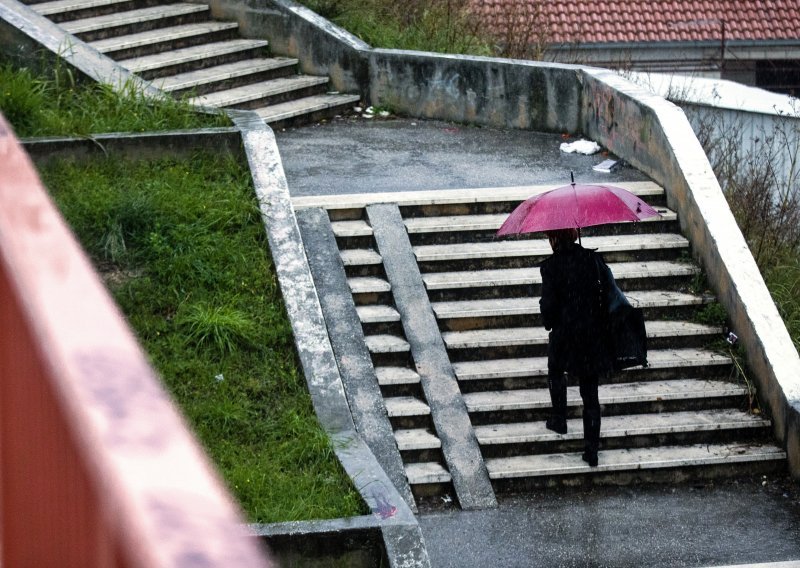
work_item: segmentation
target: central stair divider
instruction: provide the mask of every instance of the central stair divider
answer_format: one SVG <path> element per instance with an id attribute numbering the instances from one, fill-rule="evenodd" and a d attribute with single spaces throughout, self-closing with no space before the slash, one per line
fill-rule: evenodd
<path id="1" fill-rule="evenodd" d="M 362 328 L 348 283 L 328 214 L 323 208 L 299 210 L 296 214 L 312 276 L 325 317 L 329 336 L 356 428 L 400 494 L 413 512 L 417 512 L 416 504 L 407 480 L 401 456 L 397 447 L 369 351 L 366 345 Z"/>
<path id="2" fill-rule="evenodd" d="M 470 418 L 425 288 L 400 210 L 396 204 L 376 204 L 367 207 L 367 214 L 392 292 L 396 309 L 399 313 L 415 366 L 430 410 L 432 422 L 441 441 L 442 452 L 451 476 L 454 490 L 463 510 L 497 507 L 495 495 Z"/>

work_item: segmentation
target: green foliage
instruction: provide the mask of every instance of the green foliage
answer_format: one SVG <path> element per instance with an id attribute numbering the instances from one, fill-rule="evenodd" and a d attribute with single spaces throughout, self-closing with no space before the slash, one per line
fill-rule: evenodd
<path id="1" fill-rule="evenodd" d="M 188 103 L 165 96 L 155 98 L 147 95 L 132 82 L 114 90 L 110 85 L 91 83 L 79 84 L 67 67 L 57 67 L 49 77 L 36 74 L 28 69 L 18 69 L 9 64 L 0 65 L 0 110 L 12 125 L 18 137 L 55 136 L 85 136 L 106 132 L 138 132 L 194 128 L 230 125 L 224 114 L 207 114 L 198 112 Z"/>
<path id="2" fill-rule="evenodd" d="M 184 327 L 187 340 L 200 348 L 216 348 L 222 353 L 231 353 L 240 347 L 245 348 L 252 345 L 252 339 L 255 334 L 255 324 L 244 311 L 228 306 L 211 306 L 204 304 L 193 304 L 184 310 L 179 310 L 176 319 L 178 325 Z"/>
<path id="3" fill-rule="evenodd" d="M 695 313 L 695 320 L 699 323 L 705 324 L 711 326 L 724 326 L 727 321 L 727 314 L 725 309 L 719 302 L 713 302 L 706 305 Z"/>
<path id="4" fill-rule="evenodd" d="M 782 316 L 796 348 L 800 351 L 800 259 L 794 257 L 787 260 L 769 269 L 766 275 L 767 284 Z"/>
<path id="5" fill-rule="evenodd" d="M 45 96 L 45 85 L 39 81 L 26 69 L 16 72 L 9 65 L 0 66 L 0 109 L 8 121 L 19 131 L 23 132 L 32 130 L 36 126 L 38 110 L 44 106 Z"/>
<path id="6" fill-rule="evenodd" d="M 56 161 L 41 172 L 42 178 L 85 249 L 89 252 L 152 361 L 252 522 L 269 522 L 350 516 L 365 512 L 363 502 L 334 457 L 328 438 L 317 422 L 295 352 L 293 339 L 268 251 L 266 236 L 247 168 L 228 156 L 201 154 L 187 160 L 162 159 L 145 163 L 103 158 L 87 165 Z"/>
<path id="7" fill-rule="evenodd" d="M 461 0 L 446 0 L 394 2 L 387 0 L 307 0 L 304 4 L 338 24 L 374 47 L 481 55 L 492 54 L 491 41 L 470 11 L 468 2 Z"/>

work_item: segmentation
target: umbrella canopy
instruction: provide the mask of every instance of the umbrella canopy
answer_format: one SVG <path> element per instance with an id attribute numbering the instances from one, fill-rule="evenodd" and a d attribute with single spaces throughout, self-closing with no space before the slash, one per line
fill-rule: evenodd
<path id="1" fill-rule="evenodd" d="M 601 185 L 582 185 L 573 183 L 531 197 L 519 205 L 509 216 L 497 232 L 498 236 L 513 234 L 550 231 L 559 229 L 576 228 L 626 221 L 637 221 L 660 215 L 656 210 L 632 193 L 620 187 Z"/>

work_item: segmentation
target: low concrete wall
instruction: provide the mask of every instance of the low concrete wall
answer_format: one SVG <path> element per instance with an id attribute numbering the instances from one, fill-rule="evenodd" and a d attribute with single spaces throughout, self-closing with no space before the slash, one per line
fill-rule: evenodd
<path id="1" fill-rule="evenodd" d="M 795 478 L 800 478 L 800 358 L 729 207 L 708 160 L 683 111 L 668 101 L 648 93 L 610 71 L 586 70 L 584 82 L 584 133 L 646 173 L 666 188 L 669 207 L 678 212 L 683 233 L 690 239 L 695 257 L 700 261 L 719 300 L 727 311 L 734 331 L 738 335 L 761 400 L 769 408 L 774 424 L 774 433 L 787 449 L 790 470 Z"/>
<path id="2" fill-rule="evenodd" d="M 431 118 L 503 128 L 530 129 L 540 131 L 575 132 L 580 126 L 581 99 L 580 68 L 575 66 L 542 64 L 526 61 L 379 49 L 373 49 L 369 55 L 370 81 L 369 99 L 372 105 L 388 106 L 398 113 L 421 118 Z"/>

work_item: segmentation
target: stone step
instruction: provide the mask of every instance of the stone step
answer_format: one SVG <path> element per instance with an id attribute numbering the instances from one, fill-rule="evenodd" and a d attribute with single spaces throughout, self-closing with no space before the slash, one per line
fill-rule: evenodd
<path id="1" fill-rule="evenodd" d="M 409 234 L 462 232 L 467 231 L 496 231 L 508 217 L 508 213 L 485 214 L 415 217 L 405 218 L 404 223 Z M 366 220 L 344 220 L 331 222 L 335 236 L 342 238 L 372 236 L 372 228 Z M 676 213 L 666 208 L 657 207 L 661 217 L 655 217 L 647 219 L 641 222 L 664 221 L 675 221 L 677 217 Z"/>
<path id="2" fill-rule="evenodd" d="M 188 64 L 200 61 L 213 59 L 220 56 L 233 54 L 250 50 L 267 48 L 268 44 L 267 40 L 239 39 L 224 41 L 194 46 L 138 57 L 120 60 L 119 64 L 134 73 L 139 73 Z"/>
<path id="3" fill-rule="evenodd" d="M 340 251 L 340 253 L 344 266 L 369 266 L 382 264 L 382 258 L 380 254 L 371 249 L 345 249 Z"/>
<path id="4" fill-rule="evenodd" d="M 396 309 L 390 306 L 380 305 L 367 305 L 365 306 L 357 306 L 356 308 L 359 318 L 363 324 L 392 323 L 400 321 L 400 316 Z"/>
<path id="5" fill-rule="evenodd" d="M 510 346 L 543 345 L 548 344 L 549 334 L 543 327 L 520 327 L 516 328 L 488 329 L 448 332 L 443 332 L 442 337 L 448 349 L 471 349 Z M 645 321 L 647 337 L 651 339 L 674 337 L 701 336 L 714 336 L 722 333 L 722 328 L 684 321 L 664 320 Z M 393 339 L 403 341 L 400 337 Z M 400 341 L 394 341 L 398 346 Z M 393 336 L 379 336 L 388 338 Z M 381 348 L 382 344 L 375 347 Z"/>
<path id="6" fill-rule="evenodd" d="M 123 5 L 128 3 L 132 0 L 51 0 L 53 1 L 42 2 L 31 4 L 29 7 L 40 15 L 48 17 L 60 14 L 65 14 L 70 12 L 85 11 L 110 7 L 117 5 Z"/>
<path id="7" fill-rule="evenodd" d="M 736 409 L 711 409 L 713 410 L 669 412 L 602 417 L 601 438 L 619 438 L 637 436 L 647 436 L 693 432 L 710 432 L 715 431 L 766 428 L 770 426 L 771 422 L 759 416 L 746 413 Z M 581 418 L 567 420 L 568 432 L 565 436 L 546 429 L 544 421 L 507 423 L 475 426 L 475 435 L 481 445 L 529 444 L 583 439 L 583 423 Z M 421 434 L 427 431 L 421 428 L 404 432 L 408 445 L 414 444 L 414 449 L 425 449 L 439 446 L 431 446 L 431 441 Z"/>
<path id="8" fill-rule="evenodd" d="M 441 464 L 434 462 L 426 462 L 422 463 L 410 463 L 405 465 L 406 474 L 410 485 L 416 485 L 442 483 L 449 483 L 452 479 L 450 474 Z"/>
<path id="9" fill-rule="evenodd" d="M 414 385 L 420 383 L 420 378 L 416 371 L 406 367 L 384 366 L 377 366 L 375 370 L 379 385 L 382 386 L 407 385 Z"/>
<path id="10" fill-rule="evenodd" d="M 389 282 L 383 278 L 379 277 L 352 277 L 348 279 L 348 284 L 351 291 L 354 294 L 383 293 L 391 291 L 391 286 Z"/>
<path id="11" fill-rule="evenodd" d="M 426 403 L 414 397 L 408 396 L 400 396 L 396 397 L 388 397 L 384 399 L 388 417 L 426 416 L 430 415 L 430 408 Z"/>
<path id="12" fill-rule="evenodd" d="M 90 45 L 99 51 L 105 54 L 136 49 L 158 43 L 169 43 L 238 29 L 238 24 L 234 22 L 224 22 L 208 21 L 151 30 L 92 41 Z"/>
<path id="13" fill-rule="evenodd" d="M 452 205 L 461 209 L 465 206 L 508 202 L 515 206 L 533 195 L 554 189 L 555 184 L 542 185 L 436 190 L 423 190 L 404 192 L 361 193 L 324 196 L 299 196 L 292 199 L 293 205 L 296 209 L 312 207 L 320 207 L 332 211 L 362 209 L 371 204 L 392 202 L 402 207 L 432 208 L 438 210 Z M 664 189 L 656 183 L 648 181 L 620 182 L 613 184 L 628 190 L 641 197 L 663 197 Z M 586 182 L 604 184 L 603 179 Z"/>
<path id="14" fill-rule="evenodd" d="M 298 59 L 278 57 L 276 58 L 257 58 L 238 61 L 159 78 L 153 81 L 154 85 L 163 90 L 169 92 L 181 91 L 193 89 L 201 86 L 213 84 L 284 69 L 292 69 L 297 65 Z"/>
<path id="15" fill-rule="evenodd" d="M 351 94 L 328 93 L 305 97 L 295 100 L 280 103 L 257 109 L 254 111 L 269 124 L 283 123 L 304 115 L 312 115 L 314 121 L 320 116 L 325 116 L 331 112 L 340 111 L 361 100 L 359 95 Z"/>
<path id="16" fill-rule="evenodd" d="M 237 87 L 200 96 L 190 99 L 191 104 L 223 108 L 246 104 L 251 102 L 289 94 L 293 92 L 326 85 L 330 80 L 326 77 L 302 75 L 278 78 Z"/>
<path id="17" fill-rule="evenodd" d="M 127 26 L 146 23 L 166 19 L 205 13 L 209 13 L 209 6 L 202 4 L 179 3 L 145 8 L 118 13 L 79 19 L 59 24 L 65 31 L 76 35 L 110 28 Z"/>
<path id="18" fill-rule="evenodd" d="M 439 438 L 429 430 L 420 428 L 416 429 L 399 429 L 394 432 L 395 439 L 400 451 L 426 450 L 441 448 L 441 442 Z"/>
<path id="19" fill-rule="evenodd" d="M 475 260 L 516 257 L 546 257 L 552 254 L 548 241 L 541 239 L 534 240 L 513 240 L 477 243 L 462 243 L 431 245 L 420 245 L 413 247 L 418 262 L 433 262 L 457 260 Z M 582 239 L 584 248 L 595 249 L 600 253 L 649 250 L 678 249 L 688 248 L 689 244 L 686 238 L 678 234 L 666 233 L 650 234 L 618 235 L 588 237 Z"/>
<path id="20" fill-rule="evenodd" d="M 601 405 L 641 403 L 744 396 L 748 393 L 745 387 L 722 381 L 695 379 L 671 380 L 608 384 L 600 384 L 598 392 Z M 522 389 L 465 393 L 463 397 L 469 412 L 502 412 L 519 410 L 548 409 L 552 406 L 548 389 L 542 389 Z M 580 407 L 582 404 L 578 387 L 568 387 L 567 407 Z"/>
<path id="21" fill-rule="evenodd" d="M 547 377 L 547 357 L 529 357 L 527 358 L 517 358 L 459 362 L 453 363 L 453 368 L 459 381 L 475 381 L 493 379 L 502 379 L 532 377 Z M 708 350 L 696 349 L 652 350 L 648 352 L 648 364 L 650 369 L 663 369 L 731 365 L 731 358 Z"/>
<path id="22" fill-rule="evenodd" d="M 383 353 L 401 353 L 410 351 L 410 344 L 403 338 L 392 335 L 383 334 L 377 335 L 366 335 L 365 340 L 366 344 L 370 352 L 374 354 Z"/>
<path id="23" fill-rule="evenodd" d="M 478 287 L 497 287 L 541 284 L 541 276 L 539 267 L 516 268 L 428 273 L 421 275 L 428 290 L 456 289 Z M 682 278 L 695 276 L 700 273 L 699 268 L 692 264 L 676 261 L 653 261 L 649 262 L 629 262 L 609 263 L 608 265 L 617 280 L 655 278 Z"/>
<path id="24" fill-rule="evenodd" d="M 500 269 L 427 273 L 422 275 L 426 288 L 431 291 L 486 287 L 523 286 L 541 285 L 540 269 L 537 267 Z M 659 278 L 683 278 L 692 277 L 700 273 L 699 268 L 691 264 L 674 261 L 654 261 L 650 262 L 634 262 L 608 263 L 616 280 L 621 281 L 632 279 Z M 383 293 L 391 291 L 391 285 L 383 278 L 375 276 L 361 277 L 355 276 L 348 279 L 349 286 L 353 294 Z"/>
<path id="25" fill-rule="evenodd" d="M 524 315 L 540 315 L 539 297 L 520 297 L 518 298 L 499 298 L 472 300 L 431 302 L 432 307 L 438 319 L 449 319 L 487 317 L 500 317 Z M 699 306 L 712 302 L 713 298 L 709 296 L 700 296 L 688 293 L 665 290 L 658 290 L 652 291 L 626 291 L 625 296 L 634 307 L 641 308 L 655 308 Z"/>
<path id="26" fill-rule="evenodd" d="M 599 463 L 597 467 L 589 467 L 581 458 L 581 453 L 575 453 L 532 455 L 486 459 L 485 463 L 491 479 L 495 480 L 525 477 L 535 477 L 608 472 L 706 466 L 752 462 L 786 460 L 786 452 L 771 444 L 745 443 L 727 443 L 725 444 L 702 444 L 682 446 L 668 446 L 611 450 L 600 450 L 599 455 Z"/>

